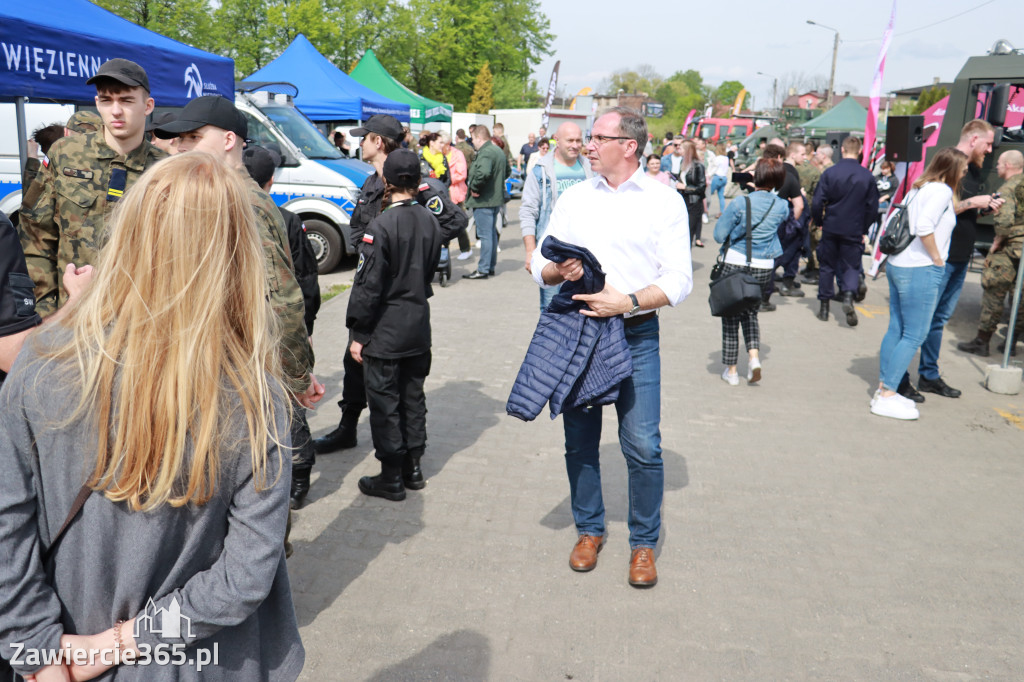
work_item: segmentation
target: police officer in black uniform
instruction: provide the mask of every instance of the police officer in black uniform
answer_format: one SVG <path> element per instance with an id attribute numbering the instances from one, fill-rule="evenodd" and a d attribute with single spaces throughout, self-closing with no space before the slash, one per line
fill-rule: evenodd
<path id="1" fill-rule="evenodd" d="M 410 150 L 398 150 L 389 155 L 382 168 L 387 187 L 383 212 L 368 225 L 361 239 L 356 276 L 348 304 L 346 323 L 352 336 L 348 355 L 363 366 L 373 445 L 383 468 L 378 476 L 360 478 L 358 484 L 362 493 L 399 502 L 406 497 L 405 489 L 421 490 L 425 484 L 419 464 L 426 444 L 426 407 L 424 384 L 431 365 L 431 330 L 428 298 L 433 294 L 431 283 L 443 240 L 437 218 L 417 200 L 420 172 L 418 156 Z"/>
<path id="2" fill-rule="evenodd" d="M 385 191 L 383 165 L 389 154 L 401 148 L 401 141 L 405 133 L 397 119 L 388 115 L 374 115 L 360 128 L 353 129 L 350 134 L 362 138 L 360 145 L 364 161 L 374 166 L 377 172 L 370 176 L 363 184 L 357 204 L 350 219 L 350 226 L 353 247 L 359 248 L 366 228 L 380 213 Z M 341 399 L 338 404 L 342 411 L 339 427 L 313 442 L 316 452 L 321 454 L 356 446 L 356 427 L 361 413 L 367 406 L 362 366 L 346 353 L 343 361 L 345 370 Z M 434 178 L 421 179 L 416 200 L 436 217 L 440 225 L 443 241 L 447 242 L 468 226 L 468 218 L 464 211 L 452 202 L 444 185 Z"/>

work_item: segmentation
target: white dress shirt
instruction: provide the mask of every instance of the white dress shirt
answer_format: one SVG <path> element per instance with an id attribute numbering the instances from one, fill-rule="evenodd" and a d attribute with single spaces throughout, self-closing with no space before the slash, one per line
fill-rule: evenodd
<path id="1" fill-rule="evenodd" d="M 553 235 L 564 242 L 587 248 L 600 262 L 608 285 L 625 294 L 634 293 L 652 284 L 663 290 L 671 306 L 678 305 L 691 291 L 693 286 L 687 209 L 679 193 L 650 177 L 639 169 L 616 189 L 611 188 L 600 174 L 575 185 L 559 196 L 544 237 L 533 252 L 531 266 L 534 279 L 544 287 L 542 271 L 550 261 L 541 254 L 544 240 Z"/>

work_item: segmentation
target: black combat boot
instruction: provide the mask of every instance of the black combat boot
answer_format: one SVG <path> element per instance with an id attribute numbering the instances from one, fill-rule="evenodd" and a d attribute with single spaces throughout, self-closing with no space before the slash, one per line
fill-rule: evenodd
<path id="1" fill-rule="evenodd" d="M 371 477 L 367 476 L 359 479 L 358 484 L 360 491 L 367 495 L 379 497 L 393 501 L 403 501 L 406 497 L 406 493 L 402 478 L 402 467 L 382 466 L 382 471 L 379 475 Z"/>
<path id="2" fill-rule="evenodd" d="M 862 273 L 859 277 L 859 281 L 857 291 L 854 300 L 857 302 L 862 302 L 866 298 L 867 290 L 866 278 Z"/>
<path id="3" fill-rule="evenodd" d="M 843 295 L 842 307 L 843 311 L 846 315 L 847 324 L 851 327 L 857 326 L 858 320 L 854 306 L 854 292 L 845 292 Z"/>
<path id="4" fill-rule="evenodd" d="M 782 296 L 791 297 L 804 297 L 805 293 L 797 285 L 793 278 L 785 278 L 778 283 L 779 294 Z"/>
<path id="5" fill-rule="evenodd" d="M 353 448 L 357 445 L 356 430 L 361 410 L 350 408 L 343 408 L 342 414 L 338 428 L 322 437 L 314 440 L 313 445 L 317 454 L 324 454 L 343 449 Z"/>
<path id="6" fill-rule="evenodd" d="M 303 467 L 293 467 L 292 474 L 290 501 L 290 509 L 297 510 L 301 508 L 310 488 L 310 482 L 311 468 Z"/>
<path id="7" fill-rule="evenodd" d="M 777 306 L 769 301 L 771 293 L 763 293 L 762 300 L 758 309 L 758 312 L 771 312 L 776 310 Z"/>
<path id="8" fill-rule="evenodd" d="M 958 343 L 957 348 L 961 351 L 977 355 L 981 357 L 988 357 L 990 353 L 989 343 L 992 333 L 979 330 L 977 336 L 972 341 Z"/>
<path id="9" fill-rule="evenodd" d="M 421 455 L 418 454 L 414 455 L 407 455 L 403 463 L 402 470 L 402 478 L 405 488 L 413 490 L 422 490 L 425 486 L 425 480 L 420 465 Z"/>
<path id="10" fill-rule="evenodd" d="M 829 314 L 830 302 L 827 300 L 820 300 L 820 306 L 819 311 L 817 314 L 818 319 L 828 322 L 829 318 Z"/>
<path id="11" fill-rule="evenodd" d="M 808 267 L 801 274 L 801 283 L 817 286 L 819 283 L 819 270 Z"/>

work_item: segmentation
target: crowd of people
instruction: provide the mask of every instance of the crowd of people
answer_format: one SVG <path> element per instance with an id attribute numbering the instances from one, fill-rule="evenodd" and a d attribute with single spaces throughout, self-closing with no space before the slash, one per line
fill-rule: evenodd
<path id="1" fill-rule="evenodd" d="M 348 330 L 338 428 L 314 441 L 304 415 L 326 392 L 315 376 L 311 338 L 319 306 L 316 266 L 299 217 L 275 206 L 268 194 L 281 156 L 247 142 L 247 122 L 229 99 L 199 96 L 178 113 L 146 123 L 155 105 L 143 67 L 113 58 L 92 76 L 99 116 L 77 114 L 66 124 L 38 131 L 35 138 L 49 163 L 26 166 L 19 228 L 0 216 L 3 276 L 9 290 L 0 292 L 0 370 L 9 371 L 0 394 L 0 504 L 7 561 L 0 565 L 0 657 L 13 659 L 13 642 L 38 650 L 110 651 L 114 658 L 12 666 L 28 680 L 92 679 L 157 645 L 219 646 L 226 679 L 295 679 L 304 664 L 285 563 L 290 511 L 304 505 L 316 454 L 354 447 L 360 414 L 367 409 L 379 474 L 358 480 L 360 492 L 397 503 L 426 485 L 421 466 L 427 443 L 425 383 L 431 368 L 430 286 L 443 250 L 458 239 L 461 259 L 472 253 L 470 221 L 479 241 L 479 261 L 466 280 L 495 277 L 506 182 L 514 166 L 524 178 L 520 220 L 526 269 L 540 288 L 538 326 L 508 404 L 509 414 L 532 420 L 547 403 L 563 420 L 571 507 L 578 536 L 568 558 L 572 571 L 593 571 L 607 538 L 599 459 L 603 405 L 615 406 L 628 477 L 629 585 L 653 587 L 664 483 L 660 428 L 659 309 L 679 305 L 693 290 L 691 248 L 703 248 L 702 227 L 713 219 L 721 276 L 743 271 L 756 281 L 761 299 L 721 320 L 723 382 L 739 386 L 739 331 L 744 332 L 747 383 L 763 381 L 759 314 L 774 311 L 771 295 L 804 297 L 803 284 L 817 286 L 819 320 L 829 321 L 831 301 L 839 301 L 848 327 L 857 326 L 856 302 L 866 294 L 863 257 L 867 239 L 881 224 L 885 204 L 899 200 L 895 168 L 884 163 L 877 177 L 861 165 L 861 140 L 847 137 L 834 164 L 831 147 L 772 139 L 745 169 L 737 169 L 735 149 L 669 134 L 656 155 L 643 116 L 620 106 L 597 117 L 588 135 L 572 122 L 536 132 L 514 153 L 500 123 L 447 133 L 426 131 L 417 140 L 392 116 L 376 115 L 348 133 L 372 169 L 349 223 L 359 257 L 345 318 Z M 937 369 L 941 335 L 964 285 L 978 211 L 995 211 L 996 236 L 982 275 L 985 299 L 977 337 L 959 349 L 986 356 L 1024 243 L 1024 156 L 1005 151 L 996 165 L 1005 183 L 996 194 L 982 194 L 978 178 L 995 133 L 985 121 L 970 121 L 955 148 L 939 150 L 903 200 L 914 239 L 886 263 L 891 318 L 879 352 L 879 385 L 869 407 L 876 416 L 915 420 L 925 392 L 956 399 Z M 167 609 L 191 619 L 188 633 L 154 630 L 153 617 Z M 172 666 L 147 672 L 147 679 L 179 679 Z M 910 384 L 909 365 L 921 349 L 918 386 Z M 341 130 L 331 140 L 346 155 L 353 149 Z M 1007 334 L 1011 353 L 1024 322 Z"/>

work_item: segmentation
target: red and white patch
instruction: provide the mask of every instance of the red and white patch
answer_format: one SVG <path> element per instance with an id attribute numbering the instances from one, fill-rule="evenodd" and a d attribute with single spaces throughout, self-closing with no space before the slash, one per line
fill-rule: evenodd
<path id="1" fill-rule="evenodd" d="M 418 187 L 418 191 L 422 192 L 428 190 L 430 186 L 429 185 L 429 184 L 424 182 Z"/>
<path id="2" fill-rule="evenodd" d="M 374 239 L 373 235 L 365 234 L 361 240 L 365 243 L 372 244 L 374 240 Z"/>

